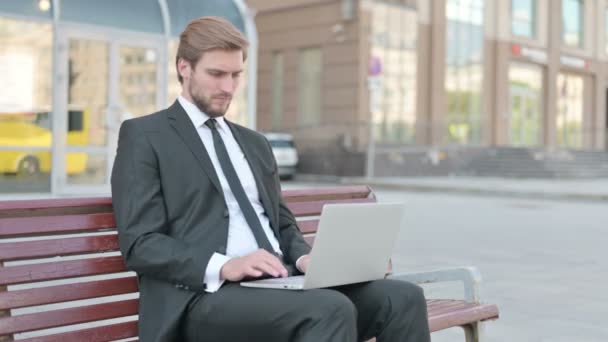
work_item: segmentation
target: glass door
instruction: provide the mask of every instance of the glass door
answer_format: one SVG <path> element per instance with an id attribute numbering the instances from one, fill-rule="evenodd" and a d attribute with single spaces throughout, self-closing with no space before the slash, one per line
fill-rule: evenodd
<path id="1" fill-rule="evenodd" d="M 542 135 L 542 96 L 543 72 L 541 67 L 537 66 L 518 63 L 512 63 L 509 72 L 510 89 L 509 87 L 510 104 L 509 127 L 509 144 L 512 146 L 539 146 Z"/>
<path id="2" fill-rule="evenodd" d="M 159 90 L 161 71 L 166 64 L 161 58 L 163 40 L 124 34 L 117 35 L 109 32 L 100 32 L 64 27 L 60 27 L 58 36 L 60 48 L 57 56 L 59 75 L 58 85 L 60 89 L 57 100 L 54 136 L 58 138 L 54 145 L 55 151 L 53 184 L 55 193 L 81 195 L 109 194 L 111 170 L 116 150 L 119 126 L 123 120 L 151 113 L 163 106 L 166 98 Z"/>

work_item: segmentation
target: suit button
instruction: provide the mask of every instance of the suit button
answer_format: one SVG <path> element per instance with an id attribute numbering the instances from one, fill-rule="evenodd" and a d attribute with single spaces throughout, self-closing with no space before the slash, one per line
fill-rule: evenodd
<path id="1" fill-rule="evenodd" d="M 224 211 L 224 217 L 227 218 L 229 217 L 229 211 L 230 210 L 226 209 Z"/>

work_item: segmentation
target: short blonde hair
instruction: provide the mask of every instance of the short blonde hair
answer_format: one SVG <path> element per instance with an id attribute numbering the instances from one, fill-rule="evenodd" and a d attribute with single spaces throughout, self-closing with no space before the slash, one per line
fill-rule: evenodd
<path id="1" fill-rule="evenodd" d="M 238 50 L 242 51 L 244 61 L 247 56 L 247 49 L 249 42 L 241 32 L 230 22 L 220 17 L 210 16 L 206 16 L 195 19 L 189 23 L 180 35 L 180 40 L 176 57 L 176 68 L 178 68 L 178 63 L 180 58 L 188 61 L 193 69 L 197 64 L 204 52 L 215 50 Z M 184 80 L 177 69 L 178 80 L 181 84 Z"/>

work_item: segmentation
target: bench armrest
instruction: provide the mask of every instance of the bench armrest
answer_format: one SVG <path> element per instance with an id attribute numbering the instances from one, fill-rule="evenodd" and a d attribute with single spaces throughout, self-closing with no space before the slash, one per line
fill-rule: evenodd
<path id="1" fill-rule="evenodd" d="M 447 269 L 443 269 L 431 271 L 415 273 L 403 273 L 390 275 L 387 278 L 407 281 L 413 283 L 419 284 L 454 281 L 459 281 L 463 283 L 464 287 L 464 299 L 468 302 L 479 303 L 480 299 L 480 290 L 481 276 L 477 268 L 471 266 L 463 267 Z"/>

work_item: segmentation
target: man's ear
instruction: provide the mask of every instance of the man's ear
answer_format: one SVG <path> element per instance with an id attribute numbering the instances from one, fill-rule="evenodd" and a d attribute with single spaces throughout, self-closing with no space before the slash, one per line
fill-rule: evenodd
<path id="1" fill-rule="evenodd" d="M 192 69 L 190 62 L 189 62 L 183 58 L 179 58 L 177 64 L 177 68 L 180 75 L 183 79 L 188 79 L 190 76 Z"/>

